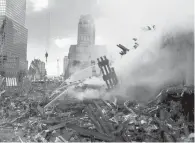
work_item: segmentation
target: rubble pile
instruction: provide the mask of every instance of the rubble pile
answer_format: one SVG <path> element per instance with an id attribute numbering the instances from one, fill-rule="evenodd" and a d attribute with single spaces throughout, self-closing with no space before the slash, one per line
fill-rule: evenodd
<path id="1" fill-rule="evenodd" d="M 67 141 L 74 142 L 82 142 L 87 141 L 94 142 L 98 141 L 115 142 L 130 142 L 135 141 L 142 142 L 149 142 L 156 141 L 165 142 L 194 141 L 194 115 L 193 106 L 194 102 L 188 102 L 194 100 L 194 87 L 174 87 L 162 90 L 158 96 L 147 104 L 143 105 L 135 101 L 127 101 L 123 103 L 118 100 L 116 103 L 99 99 L 92 99 L 78 100 L 74 102 L 68 102 L 64 105 L 60 104 L 44 109 L 45 106 L 50 102 L 49 98 L 42 98 L 42 100 L 33 99 L 28 96 L 24 96 L 17 94 L 11 95 L 1 94 L 0 98 L 0 141 L 25 142 L 63 142 Z"/>

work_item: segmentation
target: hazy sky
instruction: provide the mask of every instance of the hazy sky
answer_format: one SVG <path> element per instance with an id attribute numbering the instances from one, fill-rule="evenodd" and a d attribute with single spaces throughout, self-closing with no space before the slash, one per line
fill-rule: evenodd
<path id="1" fill-rule="evenodd" d="M 118 55 L 119 48 L 117 50 L 116 44 L 122 43 L 129 48 L 131 48 L 133 44 L 132 38 L 141 36 L 142 27 L 155 24 L 157 28 L 175 22 L 181 22 L 189 18 L 193 19 L 194 9 L 194 0 L 27 0 L 27 5 L 26 26 L 28 29 L 28 58 L 29 64 L 35 57 L 45 61 L 45 51 L 48 50 L 48 61 L 47 70 L 49 75 L 55 75 L 57 72 L 57 57 L 60 61 L 60 71 L 62 72 L 63 57 L 68 54 L 69 46 L 72 44 L 76 44 L 77 36 L 77 26 L 80 15 L 85 14 L 90 14 L 95 18 L 96 32 L 96 44 L 106 44 L 109 51 L 114 55 Z M 49 22 L 48 14 L 50 10 L 50 27 Z M 50 35 L 49 46 L 48 46 L 48 35 Z"/>

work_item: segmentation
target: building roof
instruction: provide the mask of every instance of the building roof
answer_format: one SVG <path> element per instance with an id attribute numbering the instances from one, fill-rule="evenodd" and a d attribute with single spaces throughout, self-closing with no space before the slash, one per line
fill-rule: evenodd
<path id="1" fill-rule="evenodd" d="M 79 18 L 79 23 L 94 23 L 94 20 L 92 16 L 88 14 L 86 15 L 81 15 L 80 20 Z"/>

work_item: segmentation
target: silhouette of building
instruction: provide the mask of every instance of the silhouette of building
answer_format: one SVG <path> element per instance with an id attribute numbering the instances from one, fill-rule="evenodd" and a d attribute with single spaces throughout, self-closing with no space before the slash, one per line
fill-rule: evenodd
<path id="1" fill-rule="evenodd" d="M 27 57 L 27 35 L 28 31 L 25 27 L 25 23 L 26 5 L 26 0 L 0 0 L 0 55 L 6 55 L 7 59 L 11 59 L 16 58 L 19 60 L 19 70 L 26 71 L 27 71 L 28 66 Z M 6 72 L 9 70 L 5 68 Z M 14 73 L 17 73 L 16 69 Z"/>
<path id="2" fill-rule="evenodd" d="M 79 20 L 78 26 L 78 30 L 77 45 L 71 45 L 69 49 L 69 52 L 68 57 L 69 61 L 68 65 L 66 78 L 67 78 L 72 74 L 77 71 L 85 68 L 91 66 L 91 61 L 94 61 L 96 64 L 97 58 L 98 58 L 102 56 L 107 55 L 107 50 L 105 45 L 96 45 L 95 42 L 95 24 L 93 19 L 91 15 L 82 15 Z"/>
<path id="3" fill-rule="evenodd" d="M 77 45 L 80 46 L 85 46 L 94 45 L 95 43 L 95 26 L 94 21 L 91 15 L 82 15 L 80 18 L 78 26 L 78 32 Z"/>
<path id="4" fill-rule="evenodd" d="M 63 73 L 64 79 L 65 79 L 68 73 L 67 74 L 68 61 L 68 56 L 65 56 L 63 62 Z"/>

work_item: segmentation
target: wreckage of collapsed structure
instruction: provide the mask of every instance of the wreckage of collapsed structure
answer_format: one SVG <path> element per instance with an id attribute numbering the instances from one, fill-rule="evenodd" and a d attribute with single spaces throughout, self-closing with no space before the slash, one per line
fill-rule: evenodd
<path id="1" fill-rule="evenodd" d="M 134 141 L 143 142 L 176 142 L 183 141 L 190 142 L 194 141 L 194 91 L 194 87 L 186 87 L 182 86 L 174 87 L 170 87 L 162 90 L 156 97 L 146 104 L 142 105 L 135 101 L 126 101 L 122 102 L 118 99 L 115 98 L 113 101 L 104 99 L 105 94 L 109 92 L 119 84 L 117 77 L 113 68 L 109 66 L 109 61 L 106 57 L 102 57 L 97 61 L 103 77 L 90 77 L 82 80 L 78 80 L 60 83 L 56 81 L 48 83 L 46 87 L 40 86 L 35 83 L 31 84 L 29 90 L 24 94 L 15 94 L 11 95 L 5 94 L 5 91 L 1 91 L 0 96 L 0 108 L 1 110 L 0 115 L 1 119 L 0 126 L 0 141 L 29 142 L 64 142 L 68 141 L 73 142 L 84 142 L 88 141 L 93 142 L 101 141 L 110 142 L 130 142 Z M 100 96 L 98 99 L 88 98 L 83 97 L 82 100 L 75 95 L 83 95 L 79 93 L 90 94 L 90 90 L 96 90 Z M 98 78 L 105 82 L 106 87 L 102 87 L 102 85 L 90 84 L 89 80 L 93 80 Z"/>
<path id="2" fill-rule="evenodd" d="M 29 68 L 28 77 L 29 79 L 35 81 L 40 80 L 44 80 L 44 78 L 46 74 L 45 63 L 41 61 L 38 59 L 34 59 L 31 63 Z"/>

